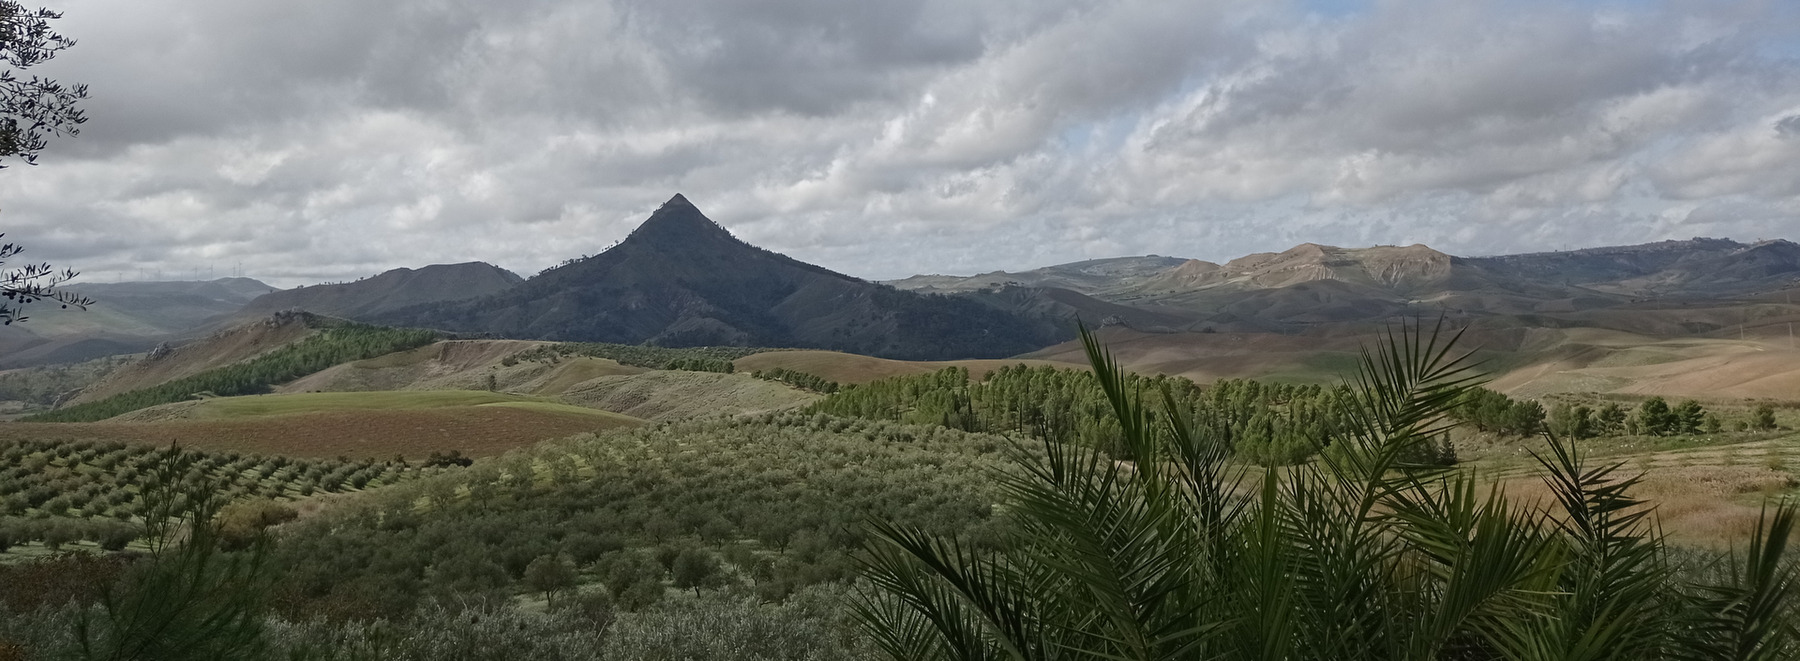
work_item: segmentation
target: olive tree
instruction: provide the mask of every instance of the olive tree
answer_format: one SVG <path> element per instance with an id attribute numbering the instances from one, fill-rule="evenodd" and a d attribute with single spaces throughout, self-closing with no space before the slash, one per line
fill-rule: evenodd
<path id="1" fill-rule="evenodd" d="M 61 18 L 61 13 L 45 8 L 33 10 L 11 0 L 0 0 L 0 157 L 16 157 L 32 165 L 51 135 L 76 135 L 86 118 L 76 104 L 87 96 L 86 84 L 64 85 L 55 80 L 25 75 L 19 72 L 54 58 L 60 52 L 74 46 L 76 42 L 50 29 L 49 21 Z"/>

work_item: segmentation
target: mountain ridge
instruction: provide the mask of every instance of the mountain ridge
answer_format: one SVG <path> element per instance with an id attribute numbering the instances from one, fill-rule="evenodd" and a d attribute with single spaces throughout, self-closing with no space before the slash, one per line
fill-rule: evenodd
<path id="1" fill-rule="evenodd" d="M 500 292 L 519 284 L 523 279 L 509 271 L 484 262 L 465 262 L 454 264 L 434 264 L 415 269 L 401 267 L 352 282 L 313 285 L 271 292 L 249 302 L 234 315 L 240 320 L 259 318 L 279 311 L 298 309 L 318 314 L 348 318 L 373 317 L 415 305 L 467 299 Z"/>
<path id="2" fill-rule="evenodd" d="M 947 358 L 992 357 L 1022 353 L 1068 333 L 1049 334 L 1032 320 L 970 300 L 907 292 L 865 281 L 748 244 L 708 217 L 679 193 L 660 206 L 626 238 L 604 252 L 550 269 L 503 293 L 457 303 L 419 305 L 367 320 L 523 339 L 647 343 L 668 346 L 726 345 L 824 348 L 898 358 Z"/>

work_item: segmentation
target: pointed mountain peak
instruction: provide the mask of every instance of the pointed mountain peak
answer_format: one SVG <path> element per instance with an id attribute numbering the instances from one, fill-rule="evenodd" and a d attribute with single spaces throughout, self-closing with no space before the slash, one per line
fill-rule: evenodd
<path id="1" fill-rule="evenodd" d="M 670 245 L 679 245 L 696 241 L 724 239 L 733 242 L 740 242 L 729 231 L 707 217 L 683 195 L 676 194 L 661 206 L 626 238 L 626 242 L 646 242 Z"/>

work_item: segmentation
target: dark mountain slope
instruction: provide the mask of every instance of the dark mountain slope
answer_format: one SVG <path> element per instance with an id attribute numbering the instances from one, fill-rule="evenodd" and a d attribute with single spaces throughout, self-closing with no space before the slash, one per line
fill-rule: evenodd
<path id="1" fill-rule="evenodd" d="M 547 271 L 504 293 L 465 302 L 420 306 L 379 317 L 375 321 L 528 339 L 649 343 L 667 346 L 746 345 L 826 348 L 892 358 L 935 359 L 1008 356 L 1033 350 L 1067 337 L 1069 332 L 1049 333 L 1041 323 L 964 298 L 915 294 L 863 281 L 746 244 L 706 217 L 683 197 L 677 194 L 618 245 L 600 254 Z"/>
<path id="2" fill-rule="evenodd" d="M 401 309 L 419 305 L 462 300 L 501 292 L 519 284 L 523 279 L 507 270 L 480 261 L 457 264 L 432 265 L 417 269 L 399 268 L 355 282 L 316 285 L 272 292 L 250 301 L 237 316 L 241 318 L 260 318 L 281 310 L 299 309 L 318 314 L 356 319 L 377 317 Z"/>
<path id="3" fill-rule="evenodd" d="M 1469 263 L 1499 276 L 1549 283 L 1585 286 L 1597 290 L 1642 297 L 1659 296 L 1679 296 L 1688 297 L 1747 294 L 1778 288 L 1800 277 L 1800 246 L 1784 239 L 1745 244 L 1725 239 L 1696 238 L 1688 240 L 1554 252 L 1465 259 Z"/>

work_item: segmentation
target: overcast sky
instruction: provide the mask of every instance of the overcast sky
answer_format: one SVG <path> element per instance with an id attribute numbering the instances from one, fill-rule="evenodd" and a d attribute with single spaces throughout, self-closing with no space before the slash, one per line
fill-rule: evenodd
<path id="1" fill-rule="evenodd" d="M 1198 0 L 255 0 L 45 0 L 68 14 L 57 27 L 80 44 L 38 71 L 92 87 L 82 135 L 53 141 L 38 165 L 0 169 L 0 229 L 37 259 L 85 270 L 87 281 L 243 273 L 282 286 L 351 279 L 400 266 L 483 260 L 529 275 L 560 261 L 606 249 L 677 191 L 744 240 L 865 279 L 1026 268 L 1096 257 L 1152 253 L 1221 260 L 1309 241 L 1348 246 L 1424 243 L 1453 254 L 1485 255 L 1705 236 L 1800 239 L 1800 4 L 1791 0 L 1658 2 L 1453 1 L 1209 2 Z"/>

